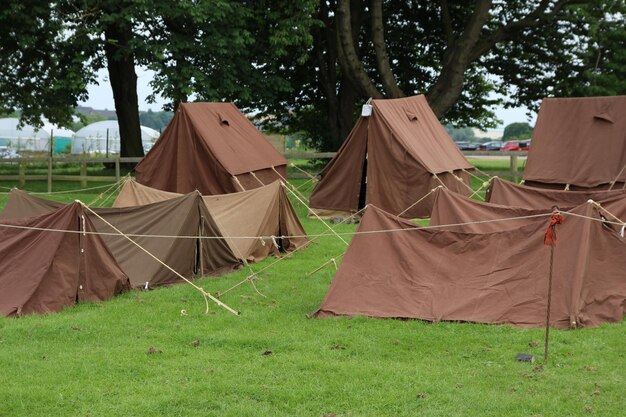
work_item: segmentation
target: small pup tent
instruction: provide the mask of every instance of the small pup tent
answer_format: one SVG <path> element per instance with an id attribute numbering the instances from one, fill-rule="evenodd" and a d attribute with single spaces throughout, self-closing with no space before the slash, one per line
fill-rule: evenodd
<path id="1" fill-rule="evenodd" d="M 423 95 L 398 99 L 370 100 L 371 108 L 364 106 L 364 110 L 371 110 L 371 115 L 360 118 L 336 155 L 321 172 L 321 178 L 311 196 L 310 205 L 322 215 L 331 215 L 335 212 L 356 212 L 367 204 L 373 204 L 391 213 L 405 217 L 429 217 L 432 203 L 432 195 L 415 204 L 437 186 L 442 185 L 455 192 L 469 196 L 469 175 L 463 170 L 472 169 L 472 165 L 467 161 L 432 111 Z"/>
<path id="2" fill-rule="evenodd" d="M 200 103 L 182 103 L 160 138 L 142 161 L 136 166 L 136 176 L 139 183 L 165 191 L 180 193 L 186 193 L 197 190 L 206 195 L 224 194 L 247 190 L 268 184 L 278 179 L 286 178 L 286 160 L 239 110 L 233 103 Z"/>
<path id="3" fill-rule="evenodd" d="M 117 232 L 113 227 L 128 235 L 135 242 L 186 278 L 191 279 L 198 273 L 206 275 L 217 275 L 231 271 L 241 264 L 221 235 L 211 215 L 208 211 L 199 194 L 195 192 L 165 201 L 135 207 L 117 208 L 92 208 L 96 215 L 86 210 L 85 215 L 93 225 L 121 267 L 128 274 L 132 286 L 153 287 L 181 282 L 180 278 Z M 64 204 L 36 197 L 18 190 L 12 190 L 1 217 L 5 219 L 50 212 L 64 206 Z M 208 238 L 200 240 L 195 236 L 203 236 Z"/>
<path id="4" fill-rule="evenodd" d="M 278 255 L 278 249 L 273 243 L 277 243 L 282 250 L 289 251 L 297 249 L 309 243 L 305 232 L 280 182 L 276 181 L 271 184 L 248 191 L 229 194 L 202 197 L 209 211 L 214 218 L 217 225 L 235 255 L 249 261 L 258 261 L 272 254 Z M 141 185 L 134 181 L 127 180 L 114 203 L 113 207 L 127 207 L 167 200 L 179 197 L 179 194 L 166 192 Z M 263 241 L 256 236 L 275 237 L 274 241 Z M 242 239 L 246 236 L 255 237 Z"/>
<path id="5" fill-rule="evenodd" d="M 574 189 L 609 188 L 614 180 L 617 183 L 614 188 L 621 188 L 626 181 L 626 96 L 607 97 L 561 98 L 546 98 L 542 102 L 532 137 L 532 143 L 524 172 L 525 184 L 551 188 L 569 188 Z"/>
<path id="6" fill-rule="evenodd" d="M 544 244 L 544 237 L 550 221 L 550 215 L 528 219 L 523 226 L 497 232 L 469 233 L 452 228 L 438 229 L 418 228 L 415 224 L 368 205 L 357 232 L 367 232 L 355 235 L 316 316 L 361 315 L 376 317 L 411 318 L 433 321 L 449 320 L 485 323 L 505 323 L 520 326 L 536 327 L 545 325 L 550 254 L 550 248 Z M 626 303 L 626 241 L 620 234 L 619 227 L 602 221 L 603 209 L 591 203 L 585 203 L 564 214 L 564 222 L 557 227 L 558 243 L 554 250 L 554 271 L 552 292 L 551 325 L 561 328 L 598 325 L 605 322 L 622 322 Z M 626 199 L 619 199 L 609 206 L 611 211 L 626 205 Z"/>
<path id="7" fill-rule="evenodd" d="M 4 219 L 0 221 L 0 316 L 18 316 L 24 314 L 57 312 L 78 302 L 106 300 L 130 288 L 129 280 L 99 236 L 91 234 L 96 229 L 79 203 L 73 203 L 39 216 L 9 220 Z"/>

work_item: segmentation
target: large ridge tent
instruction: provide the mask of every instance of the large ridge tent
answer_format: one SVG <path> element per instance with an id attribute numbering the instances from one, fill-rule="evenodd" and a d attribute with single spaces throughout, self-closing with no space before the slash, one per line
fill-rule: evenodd
<path id="1" fill-rule="evenodd" d="M 264 237 L 276 236 L 276 241 L 282 250 L 289 251 L 297 249 L 307 244 L 306 234 L 280 182 L 276 181 L 272 184 L 248 191 L 236 193 L 203 197 L 203 200 L 229 245 L 236 255 L 249 261 L 258 261 L 272 254 L 278 255 L 278 250 L 272 241 L 265 242 L 255 237 Z M 139 184 L 135 181 L 127 180 L 114 203 L 113 207 L 122 207 L 133 206 L 176 198 L 179 194 L 159 190 Z M 254 238 L 241 239 L 245 236 L 249 236 Z"/>
<path id="2" fill-rule="evenodd" d="M 497 232 L 473 233 L 451 230 L 420 228 L 411 222 L 385 212 L 373 206 L 368 206 L 357 231 L 366 233 L 355 235 L 316 316 L 351 315 L 422 319 L 432 321 L 448 320 L 487 323 L 505 323 L 521 326 L 545 326 L 550 255 L 550 248 L 542 243 L 551 217 L 530 218 L 523 226 Z M 622 322 L 626 303 L 626 242 L 617 227 L 601 221 L 602 209 L 591 203 L 585 203 L 574 208 L 557 230 L 558 242 L 554 252 L 554 271 L 552 291 L 551 325 L 560 328 L 597 325 L 604 322 Z M 626 198 L 611 202 L 610 211 L 626 205 Z"/>
<path id="3" fill-rule="evenodd" d="M 130 288 L 129 280 L 99 236 L 88 233 L 96 230 L 80 203 L 73 203 L 39 216 L 0 221 L 0 315 L 11 316 L 26 314 L 55 312 L 79 302 L 92 301 L 103 301 Z"/>
<path id="4" fill-rule="evenodd" d="M 158 141 L 142 161 L 136 166 L 136 178 L 139 183 L 161 190 L 180 193 L 187 193 L 198 189 L 203 195 L 224 194 L 247 190 L 268 184 L 278 179 L 286 178 L 286 160 L 239 110 L 233 103 L 200 103 L 182 103 Z"/>
<path id="5" fill-rule="evenodd" d="M 164 201 L 135 207 L 117 208 L 92 208 L 97 216 L 87 210 L 86 216 L 93 224 L 96 231 L 103 234 L 102 238 L 121 267 L 128 275 L 133 286 L 152 287 L 180 282 L 182 279 L 109 226 L 107 222 L 130 237 L 135 242 L 186 278 L 191 279 L 195 274 L 216 275 L 228 272 L 240 266 L 241 262 L 237 259 L 224 239 L 202 200 L 201 196 L 197 192 Z M 12 190 L 4 210 L 0 217 L 4 219 L 46 213 L 64 206 L 64 204 L 36 197 L 18 190 Z M 205 239 L 197 239 L 202 235 Z"/>
<path id="6" fill-rule="evenodd" d="M 532 143 L 524 172 L 525 184 L 550 188 L 588 189 L 593 188 L 608 188 L 614 180 L 620 189 L 626 181 L 626 100 L 626 96 L 608 97 L 562 98 L 547 98 L 542 101 L 532 139 Z"/>
<path id="7" fill-rule="evenodd" d="M 520 185 L 497 178 L 493 178 L 487 193 L 487 202 L 507 206 L 519 207 L 531 209 L 547 209 L 551 208 L 555 205 L 562 209 L 575 207 L 589 200 L 600 201 L 626 197 L 626 190 L 621 189 L 613 190 L 589 190 L 585 191 L 581 190 L 563 190 L 545 189 Z"/>
<path id="8" fill-rule="evenodd" d="M 367 204 L 372 204 L 398 215 L 414 204 L 413 208 L 403 213 L 403 217 L 429 217 L 433 197 L 424 198 L 419 204 L 415 204 L 433 189 L 442 183 L 451 190 L 469 196 L 469 176 L 465 170 L 472 168 L 432 111 L 423 95 L 399 99 L 371 100 L 371 115 L 360 118 L 336 155 L 321 172 L 321 178 L 311 196 L 310 205 L 322 215 L 332 215 L 336 212 L 356 212 Z"/>

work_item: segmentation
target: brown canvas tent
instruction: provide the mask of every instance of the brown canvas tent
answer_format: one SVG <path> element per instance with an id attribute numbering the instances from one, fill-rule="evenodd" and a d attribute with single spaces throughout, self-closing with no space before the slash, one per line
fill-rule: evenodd
<path id="1" fill-rule="evenodd" d="M 129 279 L 119 266 L 99 236 L 88 233 L 96 230 L 79 203 L 74 203 L 39 216 L 0 221 L 0 315 L 11 316 L 24 314 L 57 312 L 78 302 L 106 300 L 130 288 Z"/>
<path id="2" fill-rule="evenodd" d="M 474 233 L 417 228 L 414 224 L 369 205 L 358 229 L 362 234 L 355 235 L 316 316 L 349 315 L 422 319 L 432 321 L 449 320 L 488 323 L 505 323 L 521 326 L 545 326 L 550 250 L 543 242 L 550 217 L 531 218 L 524 226 L 498 232 Z M 593 326 L 605 322 L 622 322 L 626 303 L 626 242 L 612 225 L 579 217 L 583 215 L 600 221 L 600 210 L 589 202 L 571 210 L 578 216 L 566 215 L 564 223 L 558 226 L 558 243 L 555 250 L 551 316 L 551 325 L 563 328 L 573 326 Z M 624 205 L 626 201 L 622 199 L 613 204 Z M 390 230 L 395 232 L 374 233 Z"/>
<path id="3" fill-rule="evenodd" d="M 321 178 L 311 196 L 310 205 L 321 213 L 337 211 L 355 212 L 367 204 L 373 204 L 395 214 L 399 214 L 426 195 L 434 188 L 442 184 L 454 192 L 469 195 L 469 176 L 464 170 L 472 168 L 432 111 L 423 95 L 399 99 L 371 100 L 371 116 L 360 118 L 336 155 L 321 172 Z M 405 213 L 402 217 L 429 217 L 433 198 L 428 197 Z"/>
<path id="4" fill-rule="evenodd" d="M 532 209 L 543 209 L 550 208 L 555 205 L 562 209 L 572 208 L 590 200 L 599 202 L 608 200 L 619 199 L 626 197 L 626 190 L 620 189 L 608 191 L 609 190 L 592 190 L 582 191 L 545 189 L 520 185 L 494 177 L 487 192 L 487 201 L 495 204 Z M 626 212 L 613 213 L 621 219 L 626 220 Z"/>
<path id="5" fill-rule="evenodd" d="M 283 250 L 289 251 L 297 249 L 307 244 L 306 234 L 280 182 L 276 180 L 274 183 L 248 191 L 236 193 L 203 197 L 203 200 L 221 232 L 234 253 L 241 258 L 251 261 L 258 261 L 272 254 L 278 255 L 278 251 L 272 241 L 262 241 L 256 237 L 265 236 L 277 236 L 276 241 Z M 166 200 L 178 197 L 176 193 L 166 192 L 142 185 L 134 181 L 127 180 L 112 206 L 117 207 L 126 207 Z M 239 238 L 246 236 L 255 237 L 245 239 Z"/>
<path id="6" fill-rule="evenodd" d="M 286 160 L 239 110 L 233 103 L 182 103 L 158 141 L 136 168 L 137 181 L 145 185 L 162 190 L 180 193 L 188 193 L 197 189 L 204 195 L 226 194 L 256 188 L 262 184 L 267 184 L 286 176 Z"/>
<path id="7" fill-rule="evenodd" d="M 195 274 L 216 275 L 228 272 L 238 267 L 240 263 L 220 234 L 219 230 L 198 193 L 191 193 L 165 201 L 135 207 L 117 208 L 97 208 L 91 209 L 105 220 L 124 233 L 129 235 L 137 243 L 186 278 L 193 278 Z M 128 275 L 133 286 L 153 287 L 181 282 L 180 278 L 118 233 L 98 217 L 87 211 L 86 216 L 93 224 L 97 232 L 103 233 L 102 238 L 121 267 Z M 64 204 L 36 197 L 18 190 L 13 189 L 0 219 L 14 218 L 24 215 L 33 215 L 50 212 L 64 206 Z M 200 242 L 196 236 L 208 237 Z"/>
<path id="8" fill-rule="evenodd" d="M 532 137 L 532 143 L 524 172 L 524 179 L 527 184 L 545 187 L 553 186 L 563 188 L 568 184 L 573 188 L 607 188 L 614 179 L 622 186 L 626 179 L 626 119 L 626 96 L 608 97 L 562 98 L 546 98 L 542 102 Z"/>

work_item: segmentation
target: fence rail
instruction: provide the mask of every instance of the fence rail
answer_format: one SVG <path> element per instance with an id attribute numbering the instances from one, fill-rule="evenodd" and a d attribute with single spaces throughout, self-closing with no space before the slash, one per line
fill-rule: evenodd
<path id="1" fill-rule="evenodd" d="M 36 157 L 4 158 L 0 159 L 0 165 L 8 164 L 17 165 L 17 175 L 0 175 L 0 181 L 18 181 L 20 186 L 24 186 L 27 181 L 37 181 L 48 180 L 48 192 L 52 192 L 52 182 L 57 181 L 79 181 L 82 187 L 86 187 L 88 181 L 95 182 L 119 181 L 121 177 L 121 165 L 127 163 L 139 163 L 143 158 L 133 157 L 82 157 L 78 156 L 66 157 Z M 522 175 L 517 168 L 519 157 L 526 157 L 528 152 L 522 151 L 505 152 L 495 151 L 462 151 L 465 156 L 491 157 L 495 156 L 506 157 L 510 158 L 510 169 L 506 171 L 490 171 L 493 175 L 518 177 Z M 319 152 L 315 153 L 289 153 L 283 154 L 288 160 L 299 159 L 330 159 L 336 156 L 336 152 Z M 96 175 L 88 175 L 86 166 L 91 164 L 112 164 L 115 169 L 115 174 L 110 176 Z M 79 164 L 79 175 L 55 174 L 54 169 L 55 164 L 67 164 Z M 26 167 L 30 164 L 47 164 L 46 174 L 26 174 Z M 298 172 L 289 173 L 289 178 L 309 178 L 306 174 Z"/>

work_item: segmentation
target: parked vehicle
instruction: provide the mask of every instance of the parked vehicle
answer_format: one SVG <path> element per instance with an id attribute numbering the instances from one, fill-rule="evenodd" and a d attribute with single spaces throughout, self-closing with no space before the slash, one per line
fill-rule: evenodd
<path id="1" fill-rule="evenodd" d="M 479 145 L 478 149 L 482 151 L 499 151 L 502 147 L 502 142 L 500 141 L 489 141 L 491 142 L 486 142 Z"/>
<path id="2" fill-rule="evenodd" d="M 503 144 L 501 151 L 519 151 L 523 150 L 520 144 L 520 141 L 514 140 L 516 141 L 509 141 Z"/>
<path id="3" fill-rule="evenodd" d="M 455 142 L 459 149 L 462 150 L 477 150 L 477 145 L 468 141 L 458 141 L 460 142 Z"/>

